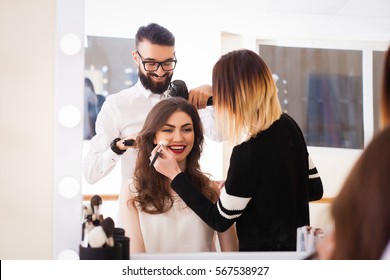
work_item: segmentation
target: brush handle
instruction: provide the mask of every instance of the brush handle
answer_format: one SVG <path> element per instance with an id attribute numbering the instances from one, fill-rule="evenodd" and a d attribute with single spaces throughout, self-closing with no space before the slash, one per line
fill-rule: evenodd
<path id="1" fill-rule="evenodd" d="M 159 157 L 161 153 L 161 149 L 158 151 L 157 152 L 151 162 L 150 162 L 149 166 L 153 166 L 157 159 Z"/>
<path id="2" fill-rule="evenodd" d="M 129 140 L 124 140 L 123 142 L 124 146 L 134 146 L 135 142 L 135 140 L 133 139 L 127 139 Z"/>

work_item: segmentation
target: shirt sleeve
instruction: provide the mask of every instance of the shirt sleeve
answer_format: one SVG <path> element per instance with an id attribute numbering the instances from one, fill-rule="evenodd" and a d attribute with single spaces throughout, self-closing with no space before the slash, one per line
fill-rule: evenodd
<path id="1" fill-rule="evenodd" d="M 220 133 L 218 125 L 216 125 L 215 119 L 215 115 L 213 106 L 207 106 L 206 108 L 198 110 L 199 115 L 202 122 L 203 126 L 204 133 L 207 137 L 216 142 L 221 142 L 223 139 L 222 134 Z"/>
<path id="2" fill-rule="evenodd" d="M 95 183 L 108 174 L 116 165 L 120 158 L 118 155 L 111 150 L 110 145 L 111 141 L 120 136 L 120 133 L 116 123 L 118 117 L 115 113 L 113 99 L 108 97 L 104 103 L 96 121 L 96 135 L 90 140 L 90 148 L 86 156 L 83 161 L 83 173 L 87 182 L 91 184 Z"/>
<path id="3" fill-rule="evenodd" d="M 323 186 L 322 181 L 315 165 L 310 156 L 311 155 L 308 155 L 309 169 L 309 180 L 308 189 L 309 201 L 313 201 L 321 199 L 323 195 Z"/>

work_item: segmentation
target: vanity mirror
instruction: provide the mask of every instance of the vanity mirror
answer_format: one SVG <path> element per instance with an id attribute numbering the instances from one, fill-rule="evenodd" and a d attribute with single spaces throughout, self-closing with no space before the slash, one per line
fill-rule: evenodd
<path id="1" fill-rule="evenodd" d="M 59 27 L 61 36 L 59 40 L 62 53 L 58 53 L 58 103 L 56 107 L 59 119 L 59 128 L 56 134 L 55 196 L 54 241 L 54 259 L 74 254 L 81 239 L 80 225 L 82 196 L 94 193 L 116 194 L 120 186 L 120 173 L 113 174 L 114 181 L 109 188 L 92 186 L 86 186 L 81 173 L 81 159 L 87 145 L 86 139 L 82 145 L 81 133 L 83 116 L 82 85 L 84 77 L 89 77 L 93 82 L 96 91 L 103 95 L 115 93 L 134 82 L 136 78 L 131 55 L 133 44 L 132 38 L 139 26 L 152 22 L 157 22 L 165 26 L 173 32 L 176 38 L 176 51 L 178 62 L 173 79 L 184 79 L 190 88 L 205 83 L 211 83 L 212 67 L 221 54 L 236 48 L 248 48 L 258 52 L 260 44 L 291 47 L 342 49 L 359 50 L 362 54 L 362 87 L 364 108 L 363 115 L 363 130 L 360 144 L 347 151 L 337 148 L 311 147 L 310 152 L 321 174 L 325 188 L 325 197 L 335 196 L 344 177 L 360 152 L 360 147 L 369 141 L 373 134 L 374 112 L 374 96 L 372 75 L 373 51 L 382 51 L 386 48 L 390 22 L 384 22 L 381 26 L 374 20 L 377 15 L 388 19 L 390 15 L 382 14 L 390 9 L 383 8 L 383 1 L 376 0 L 377 5 L 361 3 L 357 7 L 350 1 L 306 1 L 300 1 L 300 5 L 292 6 L 291 1 L 244 1 L 237 7 L 228 1 L 196 1 L 192 3 L 176 0 L 166 2 L 156 1 L 138 2 L 136 6 L 131 1 L 115 0 L 85 0 L 85 10 L 82 1 L 59 1 L 58 9 L 73 10 L 74 17 L 72 21 L 59 17 Z M 202 165 L 205 171 L 213 174 L 216 179 L 224 178 L 226 173 L 230 146 L 208 142 Z M 81 46 L 93 47 L 99 44 L 111 44 L 110 41 L 120 42 L 117 47 L 122 48 L 124 56 L 109 65 L 105 57 L 88 57 Z M 313 213 L 318 209 L 318 226 L 325 224 L 321 219 L 327 205 L 312 205 Z M 65 144 L 74 147 L 70 154 L 61 148 Z M 365 11 L 371 11 L 365 18 L 365 23 L 359 15 Z M 56 190 L 71 189 L 73 194 L 62 195 L 62 191 Z M 118 66 L 123 68 L 113 75 L 114 68 Z M 62 122 L 64 114 L 73 116 Z M 100 63 L 92 62 L 100 59 Z M 110 215 L 116 215 L 114 210 Z M 72 81 L 68 77 L 74 77 Z"/>

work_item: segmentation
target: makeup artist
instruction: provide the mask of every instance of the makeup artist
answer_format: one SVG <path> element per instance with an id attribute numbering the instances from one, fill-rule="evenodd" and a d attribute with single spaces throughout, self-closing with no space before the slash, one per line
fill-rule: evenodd
<path id="1" fill-rule="evenodd" d="M 173 156 L 169 154 L 166 148 L 162 146 L 163 156 L 158 158 L 154 166 L 156 170 L 172 180 L 171 187 L 197 215 L 218 232 L 226 231 L 232 224 L 236 223 L 240 251 L 296 251 L 296 228 L 309 224 L 309 201 L 321 199 L 323 192 L 322 182 L 313 163 L 310 159 L 303 135 L 298 125 L 289 115 L 282 113 L 278 98 L 276 86 L 271 73 L 264 61 L 255 52 L 243 49 L 234 51 L 222 56 L 213 68 L 212 87 L 215 111 L 218 123 L 230 141 L 236 145 L 233 149 L 226 181 L 218 201 L 214 203 L 205 197 L 198 188 L 179 167 Z M 156 154 L 156 147 L 150 156 Z"/>
<path id="2" fill-rule="evenodd" d="M 156 171 L 154 167 L 150 166 L 150 155 L 154 147 L 160 148 L 162 144 L 166 147 L 165 153 L 171 155 L 172 159 L 176 161 L 181 171 L 185 173 L 189 180 L 195 184 L 208 201 L 214 202 L 218 199 L 219 193 L 218 184 L 201 172 L 199 161 L 204 140 L 202 124 L 196 108 L 183 98 L 179 97 L 173 97 L 162 101 L 155 105 L 146 118 L 145 123 L 137 138 L 137 146 L 139 150 L 133 179 L 129 180 L 122 189 L 126 190 L 128 199 L 125 204 L 121 202 L 121 207 L 128 207 L 120 212 L 127 214 L 121 218 L 125 229 L 125 233 L 130 239 L 130 253 L 184 253 L 207 252 L 216 250 L 215 242 L 216 232 L 197 216 L 170 187 L 170 180 Z M 234 224 L 224 233 L 218 233 L 218 239 L 222 251 L 238 251 L 238 243 Z"/>

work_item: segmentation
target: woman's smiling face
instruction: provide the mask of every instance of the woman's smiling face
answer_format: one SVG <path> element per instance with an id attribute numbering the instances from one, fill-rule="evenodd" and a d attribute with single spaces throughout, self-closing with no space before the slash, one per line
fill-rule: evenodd
<path id="1" fill-rule="evenodd" d="M 167 140 L 168 142 L 167 147 L 169 151 L 174 157 L 179 164 L 179 167 L 184 171 L 185 168 L 186 158 L 193 148 L 195 136 L 194 132 L 193 123 L 191 117 L 187 114 L 181 111 L 175 111 L 167 120 L 165 124 L 156 132 L 156 135 L 154 140 L 154 144 L 158 143 L 162 140 Z"/>

